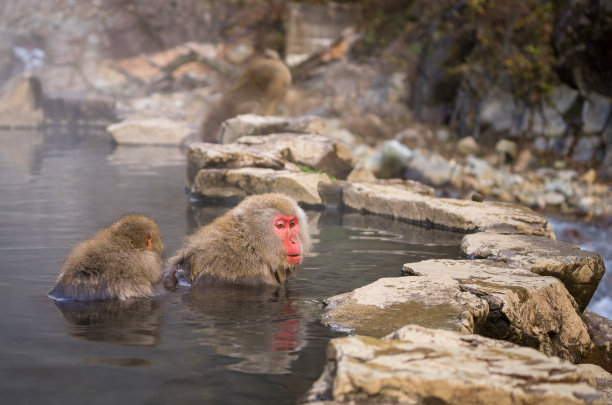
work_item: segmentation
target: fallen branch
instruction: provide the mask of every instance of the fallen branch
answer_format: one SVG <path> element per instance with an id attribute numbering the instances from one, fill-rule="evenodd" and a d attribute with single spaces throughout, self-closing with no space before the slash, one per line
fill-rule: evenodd
<path id="1" fill-rule="evenodd" d="M 321 65 L 328 63 L 333 60 L 344 58 L 354 43 L 361 38 L 361 34 L 355 32 L 353 28 L 349 27 L 349 28 L 344 29 L 340 36 L 327 47 L 311 55 L 304 61 L 291 68 L 292 77 L 294 81 L 298 81 L 304 79 L 312 70 Z"/>

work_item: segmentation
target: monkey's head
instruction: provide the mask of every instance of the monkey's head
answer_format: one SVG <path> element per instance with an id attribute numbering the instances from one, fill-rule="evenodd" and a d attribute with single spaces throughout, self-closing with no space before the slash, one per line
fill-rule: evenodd
<path id="1" fill-rule="evenodd" d="M 115 240 L 123 246 L 127 246 L 137 250 L 148 250 L 153 252 L 161 257 L 163 246 L 159 229 L 155 221 L 151 218 L 147 216 L 139 214 L 129 214 L 124 216 L 110 226 L 110 230 Z"/>
<path id="2" fill-rule="evenodd" d="M 264 260 L 275 273 L 276 281 L 283 282 L 287 277 L 289 272 L 296 271 L 305 256 L 310 252 L 311 242 L 306 215 L 293 199 L 281 194 L 262 194 L 246 198 L 235 210 L 235 214 L 238 220 L 242 225 L 254 249 L 260 253 Z"/>

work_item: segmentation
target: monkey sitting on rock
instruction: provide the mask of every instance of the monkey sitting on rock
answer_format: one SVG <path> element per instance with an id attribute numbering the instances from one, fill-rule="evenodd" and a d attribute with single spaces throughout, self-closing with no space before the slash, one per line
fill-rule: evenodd
<path id="1" fill-rule="evenodd" d="M 267 49 L 262 56 L 255 59 L 249 63 L 242 74 L 220 100 L 212 106 L 200 129 L 200 136 L 204 142 L 218 143 L 219 139 L 218 135 L 221 124 L 226 120 L 241 114 L 253 113 L 261 115 L 270 115 L 274 113 L 278 104 L 283 98 L 291 82 L 291 73 L 275 51 Z"/>
<path id="2" fill-rule="evenodd" d="M 100 230 L 90 238 L 81 242 L 71 251 L 61 269 L 55 286 L 49 293 L 50 297 L 59 300 L 70 300 L 85 301 L 115 299 L 124 299 L 136 297 L 150 297 L 157 294 L 161 282 L 162 270 L 162 251 L 163 247 L 159 229 L 155 221 L 147 216 L 138 214 L 130 214 L 124 216 L 109 226 Z"/>
<path id="3" fill-rule="evenodd" d="M 171 273 L 167 275 L 194 285 L 255 286 L 279 286 L 293 273 L 297 272 L 304 256 L 310 252 L 311 243 L 306 216 L 294 200 L 284 195 L 271 193 L 247 197 L 238 205 L 208 225 L 200 228 L 192 235 L 187 237 L 183 246 L 169 262 Z"/>

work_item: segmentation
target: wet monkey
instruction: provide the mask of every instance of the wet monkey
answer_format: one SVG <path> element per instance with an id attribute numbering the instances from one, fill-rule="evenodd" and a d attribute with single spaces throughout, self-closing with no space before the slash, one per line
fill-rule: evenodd
<path id="1" fill-rule="evenodd" d="M 147 216 L 138 214 L 127 214 L 107 227 L 100 230 L 90 238 L 77 244 L 67 257 L 60 271 L 55 287 L 50 291 L 49 296 L 53 299 L 86 301 L 90 300 L 123 299 L 135 297 L 151 297 L 158 292 L 162 271 L 162 251 L 163 247 L 159 229 L 155 221 Z"/>
<path id="2" fill-rule="evenodd" d="M 222 122 L 241 114 L 253 113 L 263 115 L 273 115 L 277 106 L 284 96 L 291 82 L 291 72 L 279 57 L 277 53 L 271 50 L 266 50 L 262 56 L 256 58 L 248 64 L 244 71 L 232 86 L 222 97 L 219 101 L 212 106 L 200 129 L 200 136 L 204 142 L 218 142 L 218 133 Z"/>
<path id="3" fill-rule="evenodd" d="M 183 246 L 169 262 L 172 271 L 176 272 L 176 278 L 190 282 L 193 285 L 240 285 L 245 286 L 280 285 L 293 273 L 297 271 L 305 255 L 310 251 L 311 241 L 305 214 L 293 199 L 281 194 L 262 194 L 248 197 L 235 207 L 208 225 L 200 228 L 192 235 L 187 237 Z"/>

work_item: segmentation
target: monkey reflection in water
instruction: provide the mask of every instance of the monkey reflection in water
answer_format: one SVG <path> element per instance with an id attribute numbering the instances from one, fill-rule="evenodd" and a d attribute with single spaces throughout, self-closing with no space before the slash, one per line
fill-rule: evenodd
<path id="1" fill-rule="evenodd" d="M 187 237 L 182 247 L 173 258 L 169 259 L 169 268 L 164 277 L 166 286 L 177 282 L 194 285 L 205 285 L 280 286 L 292 274 L 296 273 L 304 257 L 310 252 L 311 242 L 305 213 L 294 200 L 284 195 L 271 193 L 247 197 L 240 204 L 206 226 L 201 227 L 192 235 Z"/>
<path id="2" fill-rule="evenodd" d="M 55 304 L 67 322 L 66 326 L 67 334 L 76 338 L 90 341 L 108 343 L 125 346 L 139 346 L 152 347 L 157 346 L 160 340 L 162 319 L 162 306 L 160 300 L 127 299 L 129 300 L 81 301 L 69 300 L 56 300 Z"/>

